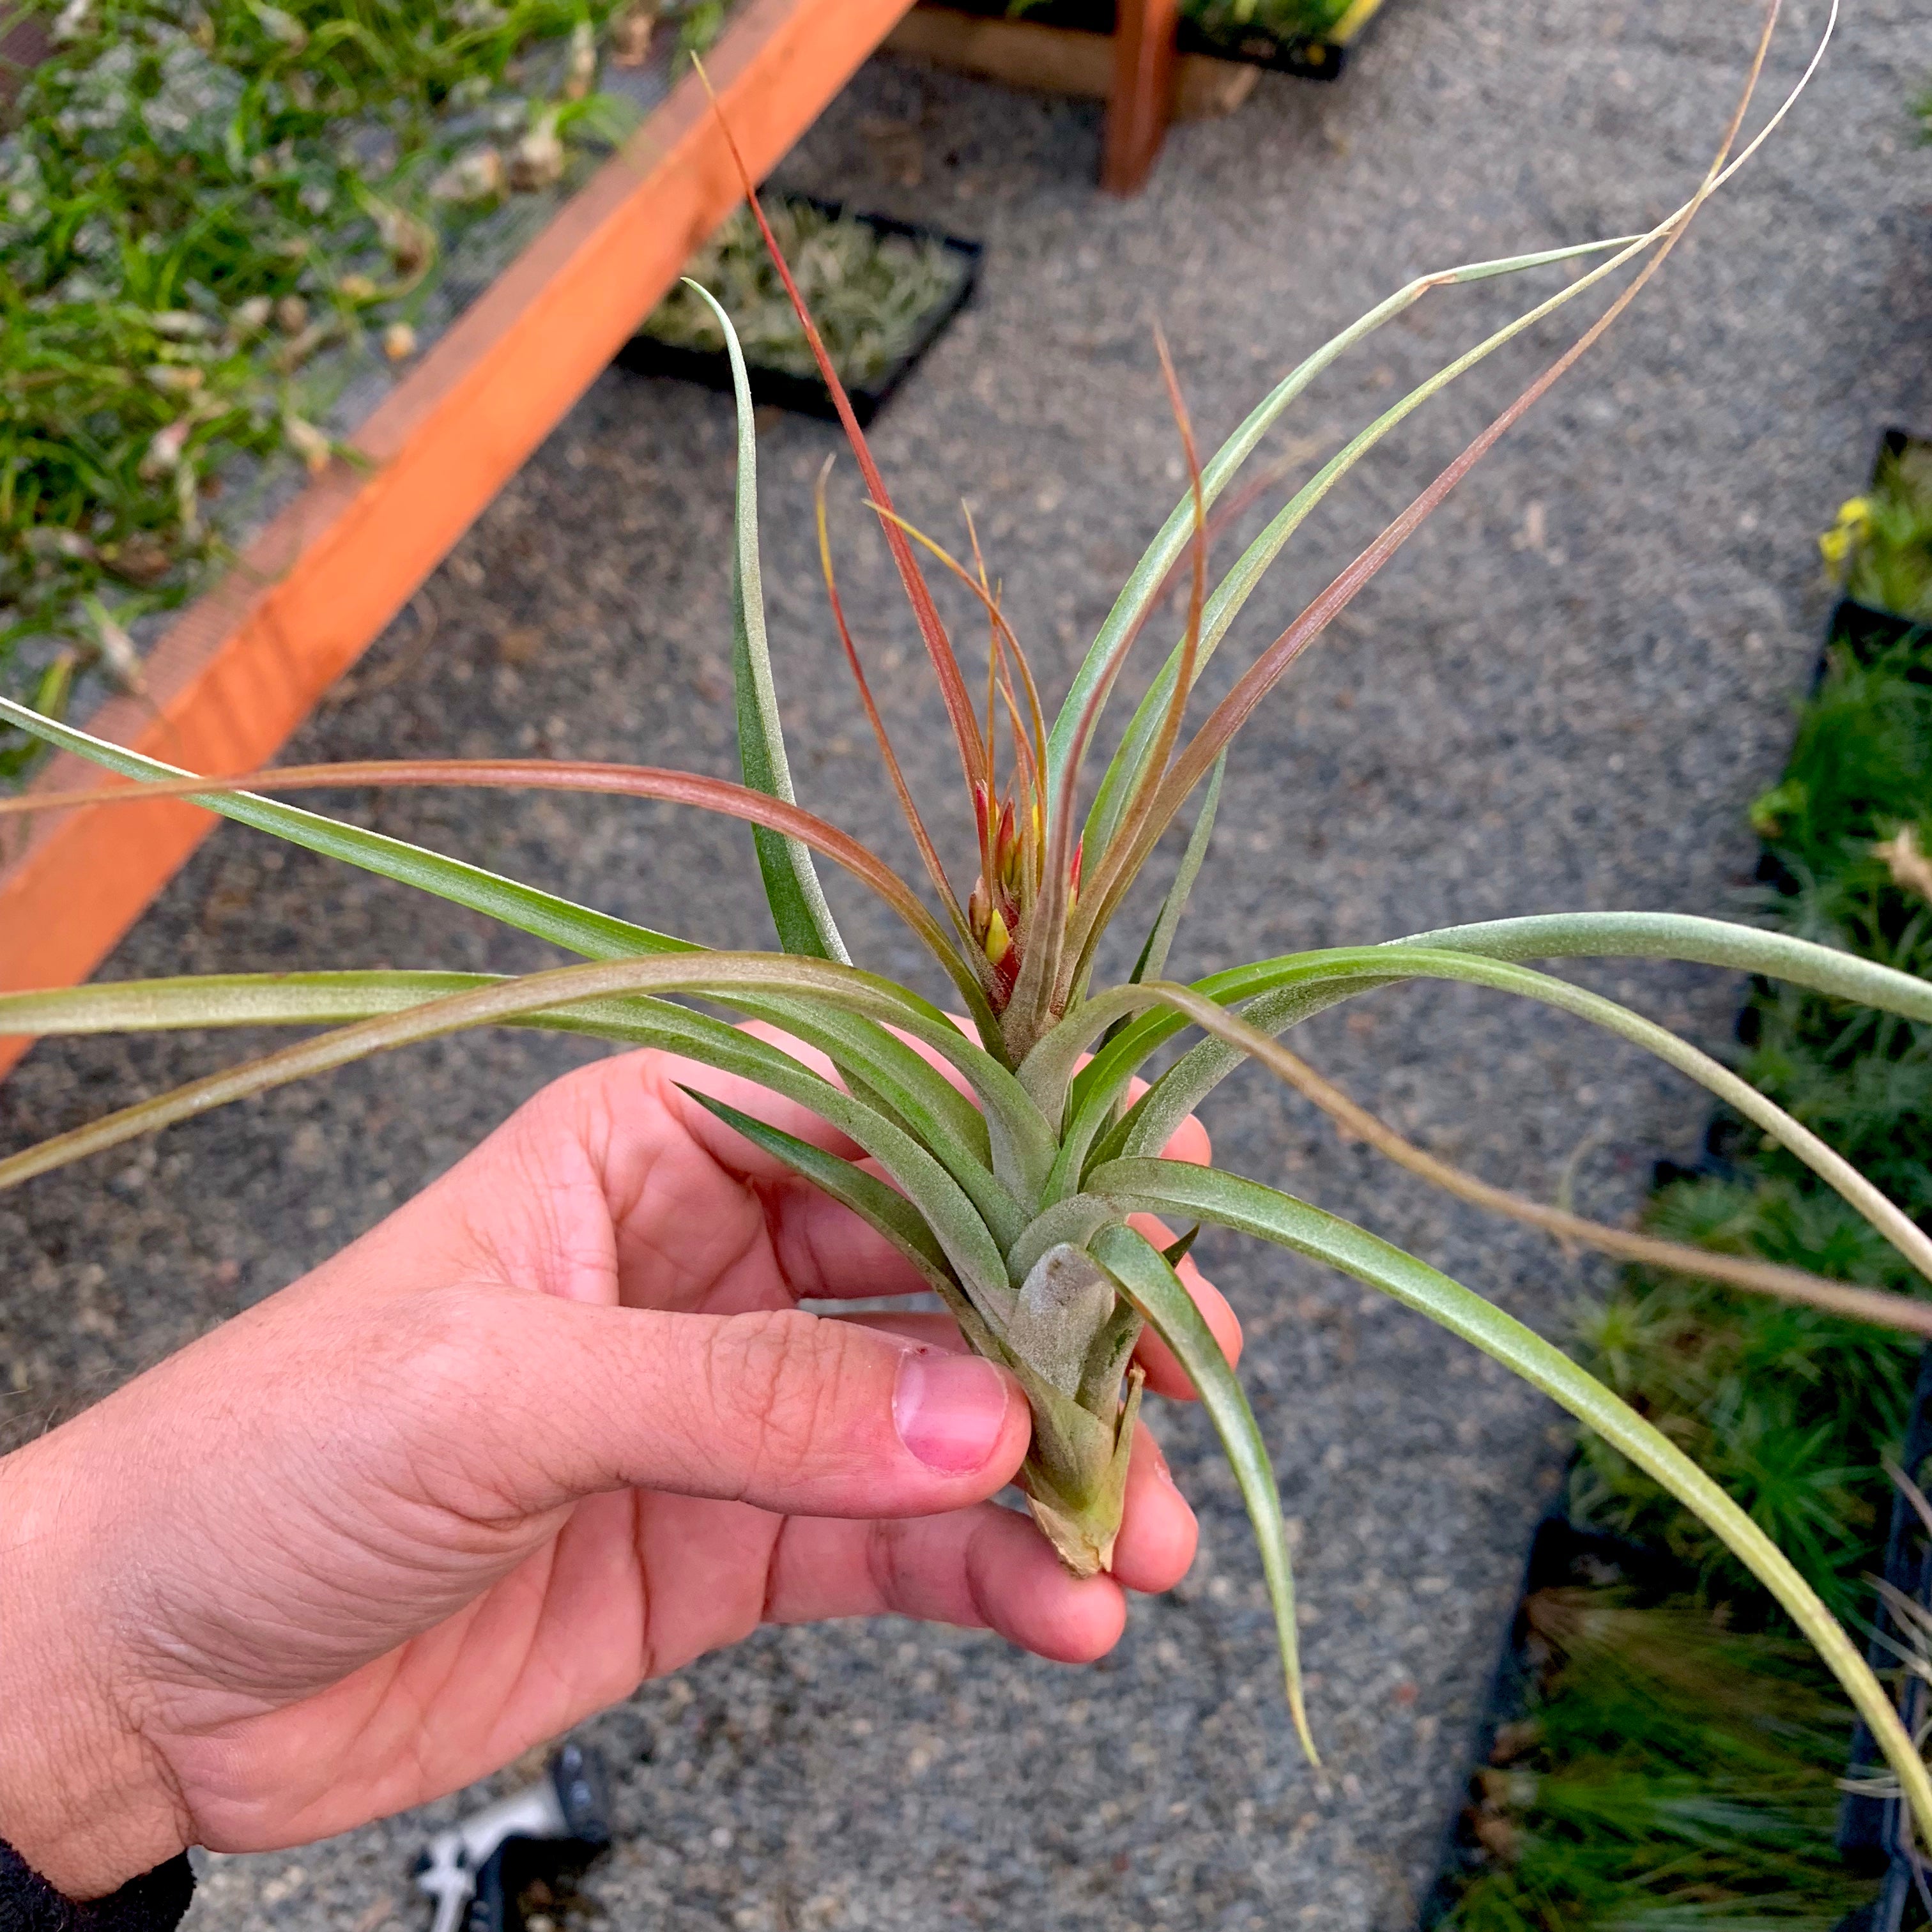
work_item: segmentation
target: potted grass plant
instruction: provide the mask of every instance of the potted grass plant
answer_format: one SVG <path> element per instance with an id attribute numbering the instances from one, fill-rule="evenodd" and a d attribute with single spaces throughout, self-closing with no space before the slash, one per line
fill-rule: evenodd
<path id="1" fill-rule="evenodd" d="M 1175 42 L 1180 52 L 1269 69 L 1305 79 L 1331 80 L 1340 77 L 1348 47 L 1380 4 L 1380 0 L 1180 0 Z M 1100 34 L 1114 32 L 1117 10 L 1111 0 L 927 0 L 929 4 L 984 18 L 1020 20 L 1039 26 Z"/>
<path id="2" fill-rule="evenodd" d="M 1874 637 L 1888 643 L 1906 628 L 1932 622 L 1932 442 L 1894 427 L 1882 434 L 1868 488 L 1841 505 L 1832 525 L 1819 539 L 1828 578 L 1842 593 L 1828 627 L 1828 648 L 1833 636 L 1850 633 L 1856 644 Z"/>
<path id="3" fill-rule="evenodd" d="M 791 195 L 766 198 L 764 212 L 861 427 L 866 426 L 974 290 L 982 253 L 982 244 L 884 216 L 857 212 L 814 196 Z M 686 279 L 662 301 L 617 359 L 635 373 L 674 376 L 728 392 L 734 388 L 734 367 L 716 307 L 728 313 L 744 352 L 752 400 L 836 420 L 837 412 L 757 223 L 746 208 L 729 220 L 690 263 Z"/>
<path id="4" fill-rule="evenodd" d="M 1842 1932 L 1894 1932 L 1915 1885 L 1895 1794 L 1854 1792 L 1838 1816 L 1847 1715 L 1823 1673 L 1792 1658 L 1775 1611 L 1719 1538 L 1604 1441 L 1586 1436 L 1557 1504 L 1537 1530 L 1466 1807 L 1453 1828 L 1426 1923 L 1493 1932 L 1559 1919 L 1567 1928 L 1622 1924 L 1691 1905 L 1834 1923 L 1859 1890 L 1880 1894 Z M 1720 1478 L 1840 1617 L 1868 1627 L 1874 1670 L 1897 1678 L 1901 1640 L 1921 1641 L 1929 1570 L 1911 1481 L 1932 1451 L 1932 1353 L 1912 1336 L 1650 1269 L 1636 1269 L 1578 1327 L 1577 1356 Z M 1910 608 L 1924 565 L 1914 557 L 1913 438 L 1896 429 L 1884 434 L 1868 492 L 1846 504 L 1823 548 L 1834 575 L 1864 593 L 1840 602 L 1784 771 L 1750 810 L 1762 840 L 1756 914 L 1764 923 L 1924 977 L 1932 958 L 1932 867 L 1926 864 L 1925 801 L 1932 788 L 1932 638 L 1887 605 Z M 1740 1071 L 1828 1138 L 1922 1223 L 1932 1219 L 1932 1072 L 1924 1033 L 1786 985 L 1758 982 L 1739 1014 Z M 1906 1291 L 1910 1275 L 1839 1198 L 1726 1108 L 1717 1112 L 1695 1167 L 1662 1162 L 1646 1220 L 1660 1234 Z M 1696 1680 L 1658 1695 L 1656 1667 L 1672 1645 L 1706 1656 Z M 1850 1754 L 1855 1780 L 1869 1772 L 1870 1741 L 1860 1735 Z"/>
<path id="5" fill-rule="evenodd" d="M 28 1034 L 284 1023 L 327 1030 L 0 1160 L 2 1188 L 232 1100 L 396 1047 L 482 1024 L 536 1024 L 675 1050 L 804 1105 L 864 1150 L 860 1166 L 708 1100 L 730 1125 L 872 1225 L 920 1271 L 976 1351 L 1008 1366 L 1028 1392 L 1034 1434 L 1022 1478 L 1034 1518 L 1070 1570 L 1090 1575 L 1110 1564 L 1142 1382 L 1132 1351 L 1151 1330 L 1191 1376 L 1228 1456 L 1258 1539 L 1294 1725 L 1314 1752 L 1299 1679 L 1288 1546 L 1272 1468 L 1239 1382 L 1174 1270 L 1191 1236 L 1157 1246 L 1135 1225 L 1143 1214 L 1241 1231 L 1336 1268 L 1461 1336 L 1574 1412 L 1697 1514 L 1785 1609 L 1867 1719 L 1921 1828 L 1932 1834 L 1932 1780 L 1861 1652 L 1772 1540 L 1679 1448 L 1546 1340 L 1422 1260 L 1263 1180 L 1160 1159 L 1174 1126 L 1250 1059 L 1354 1125 L 1364 1118 L 1277 1037 L 1309 1015 L 1417 978 L 1471 983 L 1552 1006 L 1653 1052 L 1728 1102 L 1846 1198 L 1914 1269 L 1932 1277 L 1932 1240 L 1852 1166 L 1724 1066 L 1636 1012 L 1523 963 L 1526 959 L 1642 956 L 1742 968 L 1911 1018 L 1932 1018 L 1932 983 L 1793 938 L 1702 918 L 1649 914 L 1550 914 L 1258 961 L 1186 985 L 1165 975 L 1171 944 L 1207 854 L 1224 759 L 1244 722 L 1298 658 L 1490 449 L 1603 334 L 1663 262 L 1701 206 L 1772 134 L 1790 101 L 1738 146 L 1778 14 L 1768 10 L 1745 91 L 1708 172 L 1682 206 L 1646 232 L 1450 268 L 1412 281 L 1292 370 L 1205 464 L 1198 461 L 1172 368 L 1162 356 L 1191 482 L 1126 582 L 1050 722 L 1016 634 L 977 556 L 968 566 L 901 518 L 807 311 L 799 318 L 840 414 L 945 700 L 978 848 L 978 875 L 964 890 L 947 874 L 880 720 L 839 604 L 821 498 L 820 535 L 831 608 L 890 781 L 926 864 L 932 903 L 866 848 L 796 802 L 762 610 L 752 412 L 742 353 L 726 320 L 738 410 L 734 658 L 743 784 L 657 769 L 536 760 L 388 760 L 216 776 L 180 772 L 4 700 L 0 716 L 28 735 L 80 753 L 134 783 L 0 804 L 0 812 L 176 797 L 489 916 L 575 952 L 586 962 L 506 980 L 438 972 L 344 970 L 118 983 L 0 998 L 0 1030 Z M 436 853 L 278 802 L 278 790 L 382 784 L 585 790 L 684 804 L 748 823 L 780 950 L 713 952 Z M 1187 700 L 1270 562 L 1368 448 L 1471 368 L 1623 269 L 1631 274 L 1606 309 L 1234 679 L 1227 695 L 1190 730 Z M 1384 412 L 1298 490 L 1210 590 L 1211 514 L 1266 432 L 1324 369 L 1432 291 L 1558 266 L 1573 278 Z M 925 945 L 965 1018 L 850 959 L 815 868 L 836 863 L 880 896 Z M 1085 782 L 1109 694 L 1177 569 L 1188 589 L 1183 632 L 1090 786 Z M 1157 916 L 1124 975 L 1107 976 L 1105 942 L 1127 890 L 1192 806 L 1194 822 Z M 1832 1306 L 1910 1306 L 1902 1298 L 1662 1244 L 1677 1266 Z M 933 596 L 922 559 L 965 583 L 989 621 L 983 712 Z M 1378 1146 L 1492 1206 L 1551 1225 L 1534 1204 L 1456 1174 L 1368 1121 Z M 680 997 L 770 1023 L 827 1057 L 836 1079 Z M 1644 1238 L 1564 1216 L 1555 1231 L 1622 1253 Z M 1135 1098 L 1132 1081 L 1188 1028 L 1202 1035 Z"/>

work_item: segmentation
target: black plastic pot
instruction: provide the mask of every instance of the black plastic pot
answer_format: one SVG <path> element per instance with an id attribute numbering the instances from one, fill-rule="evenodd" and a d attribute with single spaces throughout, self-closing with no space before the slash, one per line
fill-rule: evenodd
<path id="1" fill-rule="evenodd" d="M 1347 46 L 1318 35 L 1278 36 L 1256 22 L 1203 22 L 1184 14 L 1178 23 L 1178 50 L 1255 66 L 1304 79 L 1330 82 L 1339 78 L 1346 63 Z M 1036 24 L 1107 36 L 1114 31 L 1116 14 L 1111 0 L 1033 0 L 1016 8 L 1006 0 L 932 0 L 934 4 L 985 18 L 1017 19 Z"/>
<path id="2" fill-rule="evenodd" d="M 1839 1932 L 1898 1932 L 1908 1923 L 1924 1924 L 1923 1913 L 1908 1919 L 1919 1888 L 1913 1872 L 1909 1817 L 1902 1800 L 1849 1793 L 1842 1804 L 1838 1846 L 1852 1869 L 1868 1877 L 1882 1871 L 1886 1880 L 1877 1900 L 1844 1922 Z M 1932 1606 L 1932 1541 L 1909 1499 L 1900 1491 L 1893 1498 L 1883 1574 L 1885 1580 L 1910 1600 Z M 1932 1456 L 1932 1345 L 1924 1352 L 1900 1464 L 1905 1473 L 1923 1489 Z M 1880 1674 L 1897 1670 L 1901 1634 L 1882 1599 L 1874 1604 L 1867 1661 Z M 1907 1730 L 1915 1734 L 1926 1717 L 1928 1687 L 1915 1676 L 1901 1678 L 1899 1709 Z M 1861 1723 L 1854 1730 L 1847 1778 L 1868 1777 L 1880 1766 L 1880 1755 L 1869 1730 Z"/>
<path id="3" fill-rule="evenodd" d="M 860 427 L 868 427 L 903 380 L 976 289 L 983 254 L 983 244 L 879 214 L 848 210 L 841 203 L 806 195 L 787 197 L 836 218 L 848 217 L 881 237 L 902 237 L 922 243 L 937 243 L 955 259 L 959 273 L 952 292 L 926 314 L 908 348 L 880 375 L 867 383 L 848 386 L 848 398 Z M 664 343 L 641 332 L 632 338 L 615 358 L 618 365 L 634 374 L 686 380 L 728 394 L 734 387 L 730 363 L 723 350 L 706 351 Z M 837 418 L 830 392 L 820 378 L 750 362 L 747 370 L 753 402 L 830 421 Z"/>
<path id="4" fill-rule="evenodd" d="M 1493 1764 L 1499 1732 L 1528 1714 L 1538 1672 L 1527 1612 L 1529 1600 L 1541 1591 L 1580 1586 L 1600 1587 L 1615 1582 L 1631 1587 L 1642 1599 L 1660 1599 L 1689 1586 L 1691 1580 L 1674 1558 L 1651 1547 L 1579 1526 L 1568 1514 L 1568 1496 L 1577 1459 L 1573 1456 L 1562 1483 L 1534 1529 L 1514 1611 L 1488 1690 L 1469 1740 L 1470 1784 L 1445 1826 L 1435 1879 L 1418 1913 L 1419 1932 L 1432 1932 L 1453 1909 L 1465 1884 L 1481 1869 L 1486 1857 L 1478 1836 L 1479 1808 L 1474 1788 L 1478 1778 Z"/>
<path id="5" fill-rule="evenodd" d="M 1895 612 L 1843 596 L 1827 615 L 1824 638 L 1812 685 L 1814 692 L 1824 675 L 1828 652 L 1835 645 L 1844 645 L 1860 659 L 1870 658 L 1922 626 Z M 1932 439 L 1895 425 L 1886 428 L 1880 434 L 1870 471 L 1869 485 L 1875 487 L 1886 464 L 1901 454 L 1910 445 L 1932 443 Z"/>
<path id="6" fill-rule="evenodd" d="M 1498 1731 L 1527 1711 L 1534 1673 L 1523 1605 L 1536 1591 L 1570 1582 L 1604 1582 L 1611 1574 L 1659 1598 L 1684 1583 L 1664 1553 L 1580 1529 L 1566 1513 L 1569 1478 L 1534 1529 L 1518 1600 L 1469 1752 L 1472 1782 L 1491 1762 Z M 1914 1873 L 1908 1820 L 1902 1801 L 1847 1794 L 1841 1810 L 1837 1844 L 1850 1873 L 1864 1882 L 1883 1874 L 1879 1898 L 1844 1919 L 1836 1932 L 1898 1932 L 1932 1924 L 1932 1872 Z M 1834 647 L 1868 660 L 1922 626 L 1900 615 L 1841 596 L 1828 611 L 1810 688 L 1816 692 Z M 1901 1492 L 1892 1497 L 1884 1579 L 1910 1599 L 1932 1608 L 1932 1538 Z M 1482 1856 L 1473 1828 L 1474 1806 L 1462 1802 L 1448 1826 L 1436 1880 L 1420 1913 L 1421 1932 L 1430 1932 L 1446 1915 Z M 1922 1490 L 1932 1485 L 1932 1344 L 1924 1351 L 1900 1464 Z M 1656 1163 L 1655 1185 L 1701 1174 L 1737 1173 L 1728 1156 L 1742 1124 L 1727 1108 L 1714 1108 L 1699 1162 L 1690 1168 L 1669 1160 Z M 1874 1603 L 1868 1661 L 1881 1674 L 1897 1670 L 1896 1626 L 1880 1601 Z M 1913 1677 L 1901 1680 L 1901 1717 L 1914 1734 L 1932 1709 L 1932 1690 Z M 1870 469 L 1871 480 L 1910 443 L 1932 440 L 1895 426 L 1882 432 Z M 1880 1757 L 1868 1728 L 1856 1726 L 1848 1760 L 1847 1778 L 1869 1775 Z M 1760 883 L 1792 885 L 1768 851 L 1757 868 Z M 1737 1034 L 1748 1045 L 1749 1000 L 1740 1010 Z"/>

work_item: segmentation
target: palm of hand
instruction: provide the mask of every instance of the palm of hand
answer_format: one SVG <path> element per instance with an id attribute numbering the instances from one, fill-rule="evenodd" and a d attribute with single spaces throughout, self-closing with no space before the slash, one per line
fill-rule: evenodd
<path id="1" fill-rule="evenodd" d="M 1193 1522 L 1155 1453 L 1138 1453 L 1114 1576 L 1075 1582 L 1022 1517 L 980 1499 L 1014 1472 L 1028 1438 L 1024 1404 L 1015 1397 L 984 1466 L 955 1478 L 924 1472 L 890 1436 L 891 1370 L 908 1346 L 959 1346 L 945 1318 L 908 1314 L 826 1322 L 794 1311 L 800 1298 L 910 1293 L 922 1284 L 879 1237 L 741 1141 L 676 1089 L 699 1084 L 830 1145 L 823 1125 L 707 1070 L 646 1054 L 601 1063 L 548 1089 L 442 1180 L 328 1264 L 122 1391 L 80 1424 L 118 1427 L 168 1467 L 161 1511 L 101 1542 L 167 1538 L 211 1587 L 134 1562 L 128 1707 L 178 1807 L 184 1839 L 227 1849 L 262 1848 L 320 1837 L 463 1785 L 662 1672 L 773 1623 L 890 1612 L 993 1629 L 1047 1656 L 1084 1660 L 1111 1647 L 1125 1617 L 1121 1588 L 1168 1588 L 1192 1558 Z M 299 1394 L 308 1430 L 229 1397 L 236 1377 Z M 1172 1362 L 1154 1357 L 1150 1385 L 1186 1393 Z M 1202 1283 L 1203 1305 L 1238 1346 L 1225 1304 Z"/>

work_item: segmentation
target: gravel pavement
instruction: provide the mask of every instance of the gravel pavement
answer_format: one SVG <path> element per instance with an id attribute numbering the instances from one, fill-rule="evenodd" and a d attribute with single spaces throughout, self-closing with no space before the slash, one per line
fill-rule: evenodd
<path id="1" fill-rule="evenodd" d="M 1306 1265 L 1207 1238 L 1202 1253 L 1247 1324 L 1246 1376 L 1298 1534 L 1318 1775 L 1294 1750 L 1239 1504 L 1198 1417 L 1156 1418 L 1205 1527 L 1197 1569 L 1171 1599 L 1140 1604 L 1117 1655 L 1077 1674 L 1012 1655 L 992 1637 L 884 1624 L 766 1633 L 588 1725 L 619 1765 L 620 1845 L 585 1879 L 581 1910 L 630 1932 L 1004 1926 L 1114 1932 L 1406 1926 L 1432 1868 L 1526 1540 L 1568 1440 L 1556 1412 L 1426 1324 Z M 1822 609 L 1813 543 L 1890 420 L 1932 422 L 1932 158 L 1915 148 L 1906 104 L 1932 75 L 1932 18 L 1906 0 L 1868 0 L 1786 130 L 1723 197 L 1610 339 L 1455 496 L 1259 715 L 1231 768 L 1216 851 L 1178 968 L 1543 908 L 1736 906 L 1754 859 L 1744 808 L 1778 770 Z M 1150 328 L 1163 324 L 1203 438 L 1218 438 L 1288 363 L 1418 270 L 1644 224 L 1694 184 L 1728 114 L 1753 26 L 1739 4 L 1391 0 L 1340 86 L 1264 80 L 1237 117 L 1176 130 L 1148 192 L 1125 203 L 1095 195 L 1097 111 L 874 61 L 784 166 L 783 181 L 986 240 L 983 290 L 880 420 L 875 446 L 910 514 L 950 532 L 965 495 L 1047 683 L 1064 680 L 1182 476 Z M 720 398 L 612 373 L 602 377 L 294 746 L 292 758 L 530 751 L 728 770 L 730 411 Z M 253 1102 L 10 1196 L 0 1208 L 0 1360 L 16 1432 L 57 1417 L 289 1280 L 422 1184 L 585 1047 L 494 1035 L 457 1040 Z M 1467 992 L 1412 991 L 1309 1028 L 1310 1056 L 1432 1148 L 1546 1196 L 1574 1152 L 1586 1208 L 1628 1212 L 1657 1155 L 1696 1145 L 1699 1098 L 1579 1027 Z M 514 968 L 546 956 L 482 923 L 232 829 L 213 838 L 110 962 L 110 975 L 358 963 Z M 765 940 L 740 830 L 596 800 L 401 794 L 351 802 L 373 823 L 716 944 Z M 1336 1139 L 1299 1102 L 1244 1077 L 1210 1115 L 1222 1159 L 1360 1218 L 1560 1334 L 1588 1269 L 1439 1200 Z M 765 572 L 801 793 L 908 859 L 836 657 L 811 549 L 810 481 L 836 439 L 824 425 L 780 418 L 763 434 Z M 209 1863 L 190 1932 L 416 1932 L 406 1857 L 450 1802 L 320 1847 Z M 1543 330 L 1390 440 L 1252 605 L 1240 636 L 1261 643 L 1564 339 Z M 1273 446 L 1300 469 L 1525 298 L 1522 284 L 1435 296 L 1322 382 Z M 248 1042 L 43 1047 L 0 1090 L 0 1139 L 19 1144 L 226 1061 Z M 846 465 L 835 497 L 846 595 L 917 786 L 950 798 L 940 716 Z M 1738 989 L 1719 976 L 1646 967 L 1584 976 L 1720 1046 Z M 884 970 L 917 970 L 886 914 L 832 885 L 854 951 Z M 1774 77 L 1795 72 L 1822 8 L 1793 0 Z"/>

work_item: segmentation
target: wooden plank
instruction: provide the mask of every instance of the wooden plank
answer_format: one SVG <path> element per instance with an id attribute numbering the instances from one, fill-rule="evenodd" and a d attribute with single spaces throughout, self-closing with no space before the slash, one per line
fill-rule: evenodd
<path id="1" fill-rule="evenodd" d="M 1012 86 L 1049 93 L 1105 100 L 1113 90 L 1114 56 L 1110 36 L 1018 20 L 991 18 L 928 4 L 914 7 L 885 41 L 883 51 Z M 1190 52 L 1178 57 L 1170 116 L 1175 121 L 1220 116 L 1234 112 L 1253 91 L 1261 70 L 1252 65 Z"/>
<path id="2" fill-rule="evenodd" d="M 1100 178 L 1103 189 L 1120 196 L 1136 193 L 1143 184 L 1165 139 L 1173 92 L 1179 0 L 1117 0 L 1114 81 L 1108 98 Z"/>
<path id="3" fill-rule="evenodd" d="M 742 200 L 736 175 L 700 82 L 691 74 L 464 315 L 352 439 L 373 468 L 336 464 L 250 543 L 240 565 L 173 624 L 146 662 L 147 700 L 111 700 L 88 722 L 93 731 L 192 770 L 228 774 L 266 765 L 326 689 L 360 655 L 626 340 L 701 243 Z M 0 991 L 74 983 L 92 972 L 217 821 L 204 811 L 170 802 L 34 818 L 0 876 Z M 722 106 L 755 177 L 767 173 L 890 30 L 909 0 L 745 0 L 707 64 Z M 58 790 L 92 782 L 95 769 L 63 755 L 43 768 L 35 788 Z M 18 1039 L 0 1040 L 0 1075 L 26 1049 Z"/>

